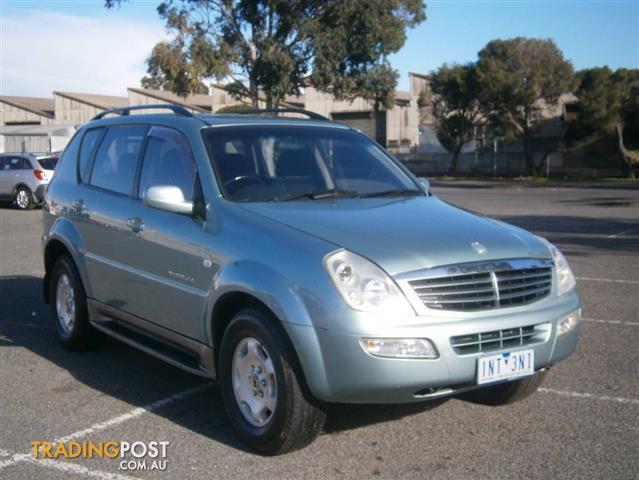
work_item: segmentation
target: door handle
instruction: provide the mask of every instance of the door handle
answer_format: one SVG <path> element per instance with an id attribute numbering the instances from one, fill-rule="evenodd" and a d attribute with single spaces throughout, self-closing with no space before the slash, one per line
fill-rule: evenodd
<path id="1" fill-rule="evenodd" d="M 126 219 L 125 222 L 126 227 L 128 228 L 135 233 L 137 233 L 143 230 L 144 229 L 144 225 L 142 219 L 139 217 L 132 217 Z"/>

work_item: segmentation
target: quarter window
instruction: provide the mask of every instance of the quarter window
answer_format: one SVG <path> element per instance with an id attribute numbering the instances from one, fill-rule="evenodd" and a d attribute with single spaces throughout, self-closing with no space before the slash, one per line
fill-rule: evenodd
<path id="1" fill-rule="evenodd" d="M 177 186 L 182 190 L 185 200 L 194 201 L 194 189 L 196 181 L 196 172 L 187 139 L 180 134 L 170 129 L 159 127 L 153 127 L 150 131 L 144 158 L 140 180 L 139 197 L 143 198 L 149 188 L 156 185 Z"/>
<path id="2" fill-rule="evenodd" d="M 90 171 L 89 165 L 91 156 L 95 148 L 97 143 L 103 134 L 104 128 L 95 128 L 97 129 L 92 129 L 86 132 L 82 140 L 79 159 L 79 170 L 80 178 L 83 183 L 88 183 Z"/>
<path id="3" fill-rule="evenodd" d="M 95 186 L 118 193 L 127 195 L 131 194 L 141 148 L 147 130 L 147 126 L 119 126 L 109 128 L 96 154 L 95 160 L 91 175 L 90 183 Z"/>

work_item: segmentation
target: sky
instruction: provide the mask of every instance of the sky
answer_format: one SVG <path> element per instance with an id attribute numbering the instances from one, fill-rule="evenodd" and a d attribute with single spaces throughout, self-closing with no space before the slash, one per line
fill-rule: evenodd
<path id="1" fill-rule="evenodd" d="M 122 95 L 126 95 L 126 87 L 137 86 L 146 69 L 145 60 L 156 43 L 169 37 L 155 9 L 160 0 L 131 0 L 120 8 L 108 10 L 103 7 L 104 0 L 0 0 L 0 95 L 51 96 L 52 90 Z M 621 67 L 639 68 L 639 0 L 526 0 L 427 0 L 427 20 L 416 28 L 408 31 L 406 43 L 400 51 L 390 57 L 391 65 L 400 72 L 399 89 L 408 90 L 408 72 L 428 73 L 444 63 L 463 63 L 474 61 L 479 50 L 491 39 L 521 36 L 553 39 L 576 69 L 607 65 L 614 69 Z"/>

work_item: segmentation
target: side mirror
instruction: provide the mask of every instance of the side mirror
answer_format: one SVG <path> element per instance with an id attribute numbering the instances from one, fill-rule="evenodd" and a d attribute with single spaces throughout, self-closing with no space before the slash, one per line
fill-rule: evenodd
<path id="1" fill-rule="evenodd" d="M 164 185 L 157 185 L 149 188 L 144 196 L 143 203 L 148 206 L 157 209 L 180 214 L 189 215 L 193 215 L 194 211 L 194 203 L 190 201 L 185 200 L 182 190 L 178 186 Z"/>
<path id="2" fill-rule="evenodd" d="M 424 191 L 426 193 L 431 196 L 430 187 L 430 183 L 427 178 L 421 177 L 419 178 L 418 179 L 418 183 Z"/>

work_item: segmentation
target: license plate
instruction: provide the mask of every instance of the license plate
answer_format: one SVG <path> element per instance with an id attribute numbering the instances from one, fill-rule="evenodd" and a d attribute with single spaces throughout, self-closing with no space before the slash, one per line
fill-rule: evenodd
<path id="1" fill-rule="evenodd" d="M 477 383 L 482 384 L 509 379 L 532 375 L 534 372 L 534 350 L 523 350 L 514 352 L 504 352 L 479 358 L 477 368 Z"/>

